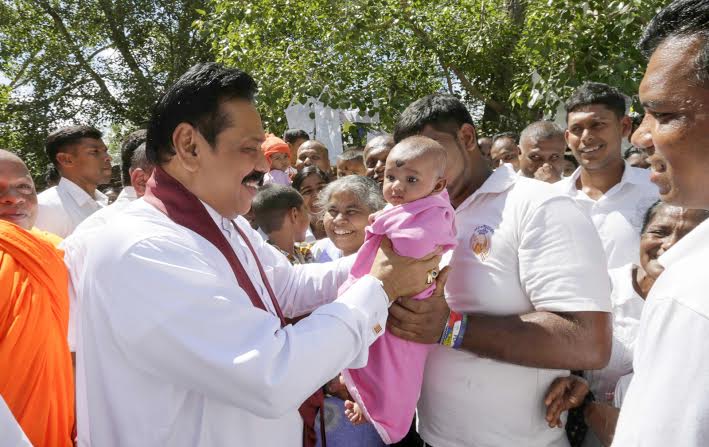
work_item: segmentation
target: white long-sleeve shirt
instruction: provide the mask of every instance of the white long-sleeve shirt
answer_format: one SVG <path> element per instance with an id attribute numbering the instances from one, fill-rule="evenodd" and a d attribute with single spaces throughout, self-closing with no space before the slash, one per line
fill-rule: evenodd
<path id="1" fill-rule="evenodd" d="M 176 224 L 144 200 L 138 200 L 87 242 L 84 274 L 78 279 L 79 311 L 77 358 L 77 403 L 79 442 L 81 446 L 300 446 L 302 438 L 302 421 L 297 408 L 314 391 L 344 368 L 365 366 L 369 346 L 382 334 L 387 315 L 387 297 L 378 281 L 368 276 L 332 303 L 340 284 L 345 280 L 353 260 L 343 259 L 334 263 L 292 267 L 284 257 L 258 237 L 242 217 L 236 222 L 251 241 L 286 317 L 314 311 L 310 317 L 281 329 L 251 253 L 229 222 L 207 207 L 249 275 L 269 312 L 254 307 L 245 292 L 237 285 L 233 272 L 222 254 L 201 236 Z"/>

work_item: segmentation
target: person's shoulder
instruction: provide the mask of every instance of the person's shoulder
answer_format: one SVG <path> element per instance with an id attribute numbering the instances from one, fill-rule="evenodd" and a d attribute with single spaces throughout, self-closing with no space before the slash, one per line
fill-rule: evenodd
<path id="1" fill-rule="evenodd" d="M 38 205 L 46 207 L 61 207 L 62 204 L 61 199 L 56 186 L 54 186 L 39 193 L 37 196 Z"/>
<path id="2" fill-rule="evenodd" d="M 552 184 L 538 180 L 520 176 L 516 181 L 514 186 L 510 189 L 509 196 L 509 202 L 527 207 L 532 210 L 544 205 L 552 201 L 559 201 L 574 204 L 573 200 L 563 192 L 564 188 L 558 185 L 559 182 Z"/>

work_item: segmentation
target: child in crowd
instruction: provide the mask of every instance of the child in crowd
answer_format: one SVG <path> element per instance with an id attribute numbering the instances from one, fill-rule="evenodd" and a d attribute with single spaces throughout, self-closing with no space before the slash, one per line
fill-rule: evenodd
<path id="1" fill-rule="evenodd" d="M 337 171 L 337 177 L 340 178 L 351 175 L 355 175 L 366 176 L 367 171 L 364 165 L 363 150 L 359 149 L 348 149 L 338 156 L 336 165 Z"/>
<path id="2" fill-rule="evenodd" d="M 302 196 L 294 189 L 288 186 L 273 184 L 262 186 L 252 201 L 252 210 L 256 224 L 267 236 L 267 242 L 272 245 L 279 251 L 293 264 L 302 264 L 314 262 L 312 255 L 307 247 L 296 246 L 296 242 L 303 242 L 310 222 L 309 213 Z"/>
<path id="3" fill-rule="evenodd" d="M 272 184 L 291 185 L 291 180 L 287 172 L 290 167 L 290 148 L 284 141 L 272 134 L 266 134 L 266 138 L 262 145 L 263 152 L 270 165 L 270 171 L 264 177 L 263 184 Z"/>
<path id="4" fill-rule="evenodd" d="M 440 247 L 445 251 L 453 249 L 456 245 L 455 214 L 446 191 L 445 169 L 446 157 L 445 149 L 434 140 L 421 136 L 412 136 L 393 147 L 386 161 L 383 194 L 389 205 L 372 217 L 370 226 L 366 228 L 365 242 L 359 250 L 349 278 L 339 291 L 343 292 L 358 279 L 369 272 L 379 246 L 385 237 L 391 241 L 394 250 L 400 255 L 420 259 Z M 431 346 L 406 341 L 386 333 L 370 347 L 368 365 L 361 369 L 344 370 L 342 375 L 355 404 L 349 404 L 347 414 L 353 424 L 367 419 L 372 423 L 385 443 L 394 443 L 402 439 L 409 430 L 420 392 L 425 362 Z M 414 298 L 421 299 L 430 297 L 436 287 L 431 277 L 420 280 L 431 285 Z"/>

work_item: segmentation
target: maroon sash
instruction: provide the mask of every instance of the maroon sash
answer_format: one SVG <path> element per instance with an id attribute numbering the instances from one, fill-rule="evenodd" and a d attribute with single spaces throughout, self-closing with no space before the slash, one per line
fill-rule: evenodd
<path id="1" fill-rule="evenodd" d="M 144 200 L 157 208 L 177 224 L 187 228 L 202 236 L 219 250 L 228 262 L 235 276 L 238 285 L 244 290 L 254 306 L 267 312 L 263 302 L 246 271 L 226 238 L 199 199 L 179 182 L 157 166 L 147 183 Z M 323 408 L 324 398 L 322 391 L 318 390 L 303 403 L 299 409 L 304 424 L 303 443 L 304 447 L 313 447 L 317 441 L 314 427 L 315 418 L 318 410 Z M 236 224 L 232 222 L 234 228 L 247 245 L 255 260 L 262 280 L 270 296 L 271 302 L 283 328 L 286 324 L 280 306 L 275 296 L 261 264 L 248 238 Z M 321 415 L 321 432 L 323 447 L 325 447 L 324 415 Z"/>

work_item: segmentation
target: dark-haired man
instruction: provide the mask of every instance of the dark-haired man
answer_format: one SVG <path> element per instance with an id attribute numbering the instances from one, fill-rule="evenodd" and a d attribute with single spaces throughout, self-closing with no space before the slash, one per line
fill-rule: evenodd
<path id="1" fill-rule="evenodd" d="M 478 139 L 478 146 L 484 158 L 492 165 L 492 159 L 490 155 L 492 146 L 492 138 L 488 137 L 482 137 Z"/>
<path id="2" fill-rule="evenodd" d="M 520 149 L 517 143 L 517 135 L 510 132 L 494 135 L 492 145 L 490 151 L 490 158 L 493 169 L 508 163 L 513 167 L 515 171 L 519 171 L 519 163 Z"/>
<path id="3" fill-rule="evenodd" d="M 345 259 L 329 264 L 293 266 L 275 248 L 265 243 L 240 215 L 245 214 L 269 165 L 260 147 L 266 136 L 253 100 L 257 85 L 248 74 L 213 63 L 193 65 L 157 102 L 148 127 L 147 156 L 156 166 L 144 197 L 133 203 L 87 243 L 84 278 L 78 289 L 80 319 L 78 323 L 77 404 L 80 445 L 109 446 L 313 446 L 315 409 L 323 400 L 315 392 L 345 367 L 366 365 L 368 348 L 382 333 L 391 300 L 423 290 L 431 270 L 436 271 L 440 255 L 417 261 L 396 256 L 386 243 L 368 275 L 336 300 L 337 290 L 347 276 L 353 260 Z M 284 320 L 313 312 L 295 325 L 286 325 Z"/>
<path id="4" fill-rule="evenodd" d="M 137 193 L 131 178 L 131 172 L 138 168 L 142 169 L 147 166 L 137 166 L 135 162 L 143 160 L 147 161 L 144 147 L 141 156 L 134 160 L 134 154 L 138 148 L 146 142 L 147 130 L 140 129 L 127 135 L 123 140 L 121 147 L 121 181 L 123 187 L 118 197 L 111 205 L 119 204 L 122 207 L 135 200 L 140 197 Z M 149 175 L 151 170 L 143 171 Z"/>
<path id="5" fill-rule="evenodd" d="M 364 163 L 366 170 L 366 176 L 374 180 L 382 187 L 384 179 L 384 172 L 387 157 L 394 145 L 394 141 L 392 135 L 380 135 L 371 139 L 366 145 L 363 152 Z"/>
<path id="6" fill-rule="evenodd" d="M 477 147 L 475 128 L 470 114 L 458 99 L 450 95 L 431 95 L 415 101 L 401 115 L 396 125 L 394 137 L 398 141 L 415 134 L 427 136 L 439 142 L 447 151 L 446 177 L 451 202 L 456 209 L 458 246 L 445 260 L 451 267 L 444 300 L 435 298 L 419 301 L 404 299 L 392 306 L 389 327 L 393 334 L 417 342 L 436 343 L 450 309 L 466 315 L 467 328 L 451 332 L 464 335 L 453 344 L 456 348 L 440 345 L 435 347 L 428 358 L 418 408 L 419 434 L 431 446 L 527 446 L 566 445 L 564 431 L 548 429 L 542 403 L 544 394 L 551 381 L 573 369 L 594 369 L 604 367 L 610 355 L 609 283 L 601 243 L 590 222 L 569 198 L 557 194 L 549 184 L 518 176 L 510 166 L 504 165 L 492 172 Z"/>
<path id="7" fill-rule="evenodd" d="M 556 184 L 558 191 L 573 198 L 591 218 L 603 243 L 609 268 L 618 268 L 630 263 L 639 263 L 640 229 L 644 213 L 658 198 L 657 187 L 650 182 L 648 171 L 631 166 L 622 159 L 621 144 L 630 132 L 631 120 L 626 114 L 626 98 L 619 90 L 605 84 L 588 82 L 579 87 L 566 102 L 567 123 L 566 142 L 581 165 L 574 174 Z"/>
<path id="8" fill-rule="evenodd" d="M 519 174 L 529 178 L 533 178 L 550 183 L 554 183 L 560 180 L 562 176 L 564 159 L 564 153 L 566 149 L 566 144 L 564 136 L 564 130 L 555 123 L 548 121 L 539 121 L 531 124 L 522 131 L 520 138 Z"/>
<path id="9" fill-rule="evenodd" d="M 704 446 L 709 442 L 709 360 L 705 341 L 709 338 L 709 276 L 706 271 L 709 260 L 709 221 L 704 221 L 657 259 L 664 269 L 650 292 L 643 311 L 634 352 L 634 375 L 622 406 L 613 444 L 619 447 Z M 633 137 L 633 144 L 651 154 L 652 180 L 658 185 L 661 199 L 673 205 L 691 208 L 709 210 L 709 97 L 709 0 L 676 0 L 663 9 L 649 24 L 639 46 L 649 60 L 638 94 L 647 115 Z"/>
<path id="10" fill-rule="evenodd" d="M 633 146 L 632 146 L 624 152 L 623 157 L 627 162 L 630 166 L 639 168 L 646 169 L 650 168 L 650 164 L 648 160 L 648 154 L 643 150 Z"/>
<path id="11" fill-rule="evenodd" d="M 53 233 L 63 238 L 67 237 L 82 221 L 108 203 L 107 197 L 97 189 L 97 185 L 109 182 L 111 177 L 111 160 L 99 130 L 89 126 L 80 125 L 62 128 L 50 134 L 46 139 L 45 150 L 50 160 L 61 175 L 58 185 L 38 194 L 39 209 L 36 226 L 40 229 Z"/>
<path id="12" fill-rule="evenodd" d="M 310 139 L 310 138 L 307 132 L 301 129 L 289 129 L 284 132 L 283 140 L 288 144 L 290 151 L 290 162 L 292 167 L 295 167 L 297 162 L 297 153 L 299 148 L 302 144 Z"/>

